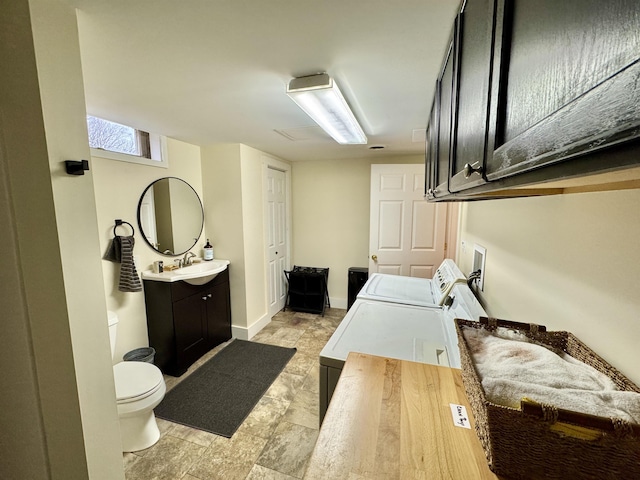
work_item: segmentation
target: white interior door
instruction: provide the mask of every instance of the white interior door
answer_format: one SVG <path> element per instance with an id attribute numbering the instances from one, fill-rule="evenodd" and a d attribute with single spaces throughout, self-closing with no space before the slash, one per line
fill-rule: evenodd
<path id="1" fill-rule="evenodd" d="M 443 203 L 428 203 L 423 197 L 425 176 L 423 164 L 378 165 L 374 164 L 371 168 L 370 242 L 369 274 L 377 272 L 391 274 L 427 278 L 432 278 L 435 271 L 445 258 L 445 244 L 447 224 L 447 205 Z"/>
<path id="2" fill-rule="evenodd" d="M 269 313 L 271 317 L 284 308 L 286 299 L 286 281 L 284 274 L 287 264 L 286 260 L 288 247 L 287 242 L 287 207 L 286 176 L 285 172 L 270 167 L 266 168 L 266 207 L 267 227 L 268 290 Z"/>

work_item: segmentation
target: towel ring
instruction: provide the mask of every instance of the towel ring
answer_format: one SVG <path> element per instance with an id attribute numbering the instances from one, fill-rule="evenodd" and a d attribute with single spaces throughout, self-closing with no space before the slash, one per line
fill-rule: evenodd
<path id="1" fill-rule="evenodd" d="M 132 236 L 136 235 L 135 234 L 135 230 L 133 226 L 128 222 L 124 221 L 120 219 L 116 219 L 115 221 L 115 225 L 113 231 L 113 235 L 116 236 L 117 236 L 116 232 L 116 228 L 124 224 L 128 225 L 131 228 L 132 232 Z"/>

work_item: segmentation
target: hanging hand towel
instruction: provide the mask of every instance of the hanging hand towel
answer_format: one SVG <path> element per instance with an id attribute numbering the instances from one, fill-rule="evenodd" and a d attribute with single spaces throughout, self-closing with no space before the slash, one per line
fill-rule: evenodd
<path id="1" fill-rule="evenodd" d="M 102 259 L 117 263 L 121 263 L 121 245 L 120 236 L 115 236 L 112 240 L 107 251 Z"/>
<path id="2" fill-rule="evenodd" d="M 115 237 L 114 240 L 119 239 L 120 247 L 120 256 L 121 262 L 119 286 L 119 290 L 125 292 L 136 292 L 142 290 L 141 282 L 135 267 L 133 256 L 134 238 L 131 236 L 123 236 L 121 237 Z"/>

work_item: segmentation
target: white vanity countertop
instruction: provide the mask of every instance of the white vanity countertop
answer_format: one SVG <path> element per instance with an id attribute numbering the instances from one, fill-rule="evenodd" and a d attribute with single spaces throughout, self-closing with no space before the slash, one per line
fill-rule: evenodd
<path id="1" fill-rule="evenodd" d="M 209 261 L 204 261 L 176 269 L 159 273 L 155 273 L 150 270 L 143 271 L 141 275 L 143 279 L 163 282 L 185 281 L 190 284 L 199 285 L 209 282 L 217 275 L 226 269 L 230 263 L 228 260 L 216 259 Z"/>

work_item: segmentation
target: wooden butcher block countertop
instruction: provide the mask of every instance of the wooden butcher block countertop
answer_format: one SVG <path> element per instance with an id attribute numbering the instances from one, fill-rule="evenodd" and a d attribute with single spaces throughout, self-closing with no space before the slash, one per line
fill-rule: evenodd
<path id="1" fill-rule="evenodd" d="M 474 422 L 461 379 L 461 370 L 350 352 L 331 401 L 304 479 L 308 480 L 317 479 L 456 479 L 498 479 L 489 469 L 480 443 L 473 428 Z M 471 430 L 454 425 L 450 404 L 464 405 L 471 422 Z"/>

